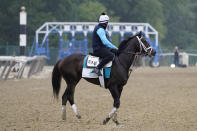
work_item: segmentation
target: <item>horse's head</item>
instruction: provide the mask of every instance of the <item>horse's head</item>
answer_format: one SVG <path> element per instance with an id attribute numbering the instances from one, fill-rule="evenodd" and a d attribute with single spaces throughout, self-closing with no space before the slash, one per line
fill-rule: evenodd
<path id="1" fill-rule="evenodd" d="M 138 42 L 138 49 L 140 53 L 140 54 L 144 55 L 148 56 L 147 55 L 151 57 L 151 56 L 155 56 L 156 52 L 150 45 L 144 37 L 143 37 L 141 32 L 137 34 L 136 37 L 136 38 Z"/>
<path id="2" fill-rule="evenodd" d="M 129 39 L 124 40 L 120 43 L 118 51 L 119 51 L 119 54 L 122 53 L 136 54 L 145 55 L 151 56 L 155 56 L 156 52 L 150 45 L 142 35 L 141 31 L 140 33 L 137 34 L 128 38 Z"/>

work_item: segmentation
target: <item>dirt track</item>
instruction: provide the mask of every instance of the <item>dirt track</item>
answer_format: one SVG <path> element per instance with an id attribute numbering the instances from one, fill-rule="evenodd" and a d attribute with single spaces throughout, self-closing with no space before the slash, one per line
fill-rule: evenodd
<path id="1" fill-rule="evenodd" d="M 53 99 L 50 75 L 46 75 L 36 78 L 17 80 L 0 81 L 0 130 L 5 131 L 10 131 L 14 130 L 21 131 L 81 131 L 85 131 L 89 130 L 94 131 L 102 131 L 107 130 L 114 131 L 118 130 L 133 131 L 197 131 L 197 67 L 182 69 L 181 68 L 171 69 L 166 67 L 156 68 L 157 69 L 147 68 L 137 68 L 132 74 L 127 84 L 124 88 L 121 99 L 121 105 L 118 114 L 118 120 L 123 124 L 117 127 L 111 120 L 106 126 L 101 124 L 104 119 L 112 109 L 113 102 L 111 97 L 109 91 L 89 83 L 83 80 L 81 80 L 76 89 L 75 96 L 75 102 L 83 119 L 79 120 L 75 117 L 70 105 L 67 103 L 67 120 L 65 121 L 61 120 L 61 99 L 57 101 Z M 63 80 L 60 94 L 60 98 L 65 88 L 65 84 Z"/>

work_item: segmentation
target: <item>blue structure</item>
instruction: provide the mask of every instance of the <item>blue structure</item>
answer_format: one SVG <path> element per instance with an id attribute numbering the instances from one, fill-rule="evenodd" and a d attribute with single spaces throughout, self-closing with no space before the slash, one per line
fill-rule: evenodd
<path id="1" fill-rule="evenodd" d="M 62 25 L 59 25 L 59 23 L 53 24 L 46 23 L 40 27 L 36 32 L 35 38 L 29 55 L 31 56 L 36 55 L 46 55 L 48 60 L 49 58 L 50 60 L 50 51 L 49 46 L 50 42 L 49 37 L 50 34 L 57 34 L 59 38 L 59 42 L 58 43 L 59 49 L 58 54 L 59 52 L 59 58 L 57 59 L 61 59 L 64 57 L 76 52 L 84 54 L 87 54 L 88 50 L 87 44 L 88 46 L 87 39 L 87 34 L 86 37 L 85 35 L 83 40 L 76 40 L 74 35 L 82 32 L 75 32 L 69 29 L 70 30 L 62 30 L 63 23 Z M 65 34 L 72 34 L 72 36 L 70 40 L 63 41 L 63 35 Z M 44 37 L 42 37 L 42 41 L 40 43 L 39 40 L 40 34 L 44 34 Z"/>
<path id="2" fill-rule="evenodd" d="M 77 52 L 85 54 L 89 53 L 88 52 L 88 43 L 87 34 L 92 33 L 97 22 L 45 22 L 40 28 L 36 30 L 35 39 L 31 49 L 30 56 L 35 55 L 46 55 L 49 60 L 50 58 L 50 53 L 49 46 L 50 42 L 49 37 L 50 34 L 57 34 L 59 37 L 59 59 L 61 59 L 66 56 Z M 146 23 L 109 23 L 107 30 L 108 30 L 110 38 L 113 34 L 120 34 L 120 38 L 121 42 L 123 40 L 125 35 L 131 34 L 133 35 L 140 31 L 142 31 L 147 39 L 151 44 L 156 51 L 159 52 L 158 35 L 158 33 L 150 24 Z M 68 40 L 64 41 L 63 38 L 63 34 L 71 34 L 71 38 Z M 80 40 L 76 40 L 76 34 L 82 34 L 84 39 Z M 154 59 L 154 63 L 158 63 L 159 61 L 159 54 L 157 54 Z M 154 39 L 151 42 L 150 38 Z M 42 39 L 41 43 L 38 41 Z"/>
<path id="3" fill-rule="evenodd" d="M 154 58 L 153 59 L 154 66 L 159 66 L 159 51 L 160 53 L 159 43 L 157 46 L 155 42 L 150 40 L 151 39 L 146 37 L 146 39 L 157 53 L 156 54 Z"/>

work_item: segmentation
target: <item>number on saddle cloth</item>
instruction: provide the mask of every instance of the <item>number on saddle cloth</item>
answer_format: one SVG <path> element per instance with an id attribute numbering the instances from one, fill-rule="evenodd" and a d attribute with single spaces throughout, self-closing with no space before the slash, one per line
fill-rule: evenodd
<path id="1" fill-rule="evenodd" d="M 84 60 L 83 65 L 82 77 L 89 78 L 98 78 L 97 74 L 94 73 L 93 70 L 98 65 L 100 61 L 99 62 L 99 57 L 94 56 L 90 55 L 87 55 Z M 104 66 L 104 74 L 105 78 L 110 78 L 111 67 L 112 65 L 112 61 L 109 62 L 109 63 Z"/>

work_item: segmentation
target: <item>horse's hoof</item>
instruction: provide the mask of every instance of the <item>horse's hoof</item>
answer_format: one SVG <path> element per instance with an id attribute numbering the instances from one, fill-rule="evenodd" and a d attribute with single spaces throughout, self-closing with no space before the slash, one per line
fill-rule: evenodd
<path id="1" fill-rule="evenodd" d="M 62 114 L 62 120 L 66 120 L 66 116 L 63 116 Z"/>
<path id="2" fill-rule="evenodd" d="M 64 112 L 66 111 L 62 112 L 62 120 L 66 120 L 66 112 Z"/>
<path id="3" fill-rule="evenodd" d="M 77 118 L 80 119 L 81 119 L 81 116 L 80 115 L 76 115 Z"/>
<path id="4" fill-rule="evenodd" d="M 110 119 L 108 116 L 103 122 L 103 125 L 106 125 Z"/>
<path id="5" fill-rule="evenodd" d="M 116 125 L 117 126 L 121 125 L 120 124 L 118 121 L 114 121 L 114 122 Z"/>
<path id="6" fill-rule="evenodd" d="M 63 113 L 62 116 L 62 120 L 66 120 L 66 114 Z"/>

